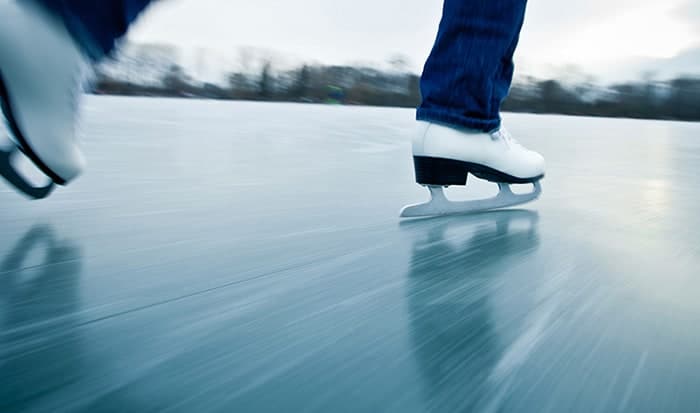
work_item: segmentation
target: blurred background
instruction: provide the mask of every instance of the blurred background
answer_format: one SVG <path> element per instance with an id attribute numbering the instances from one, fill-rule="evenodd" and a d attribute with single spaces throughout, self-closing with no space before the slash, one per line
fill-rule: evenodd
<path id="1" fill-rule="evenodd" d="M 504 108 L 509 112 L 502 115 L 516 137 L 548 159 L 542 198 L 521 208 L 446 218 L 400 221 L 400 207 L 427 199 L 426 190 L 415 183 L 411 149 L 421 69 L 435 37 L 443 0 L 161 0 L 147 11 L 114 57 L 100 66 L 94 94 L 84 101 L 82 142 L 89 165 L 84 175 L 42 202 L 29 202 L 0 181 L 0 413 L 29 412 L 487 412 L 697 412 L 700 405 L 700 277 L 700 214 L 700 124 L 665 120 L 700 120 L 700 0 L 531 0 L 516 60 L 516 81 Z M 482 199 L 496 194 L 496 185 L 469 177 L 469 186 L 447 189 L 453 199 Z"/>
<path id="2" fill-rule="evenodd" d="M 513 135 L 547 159 L 543 197 L 523 208 L 435 219 L 400 221 L 400 207 L 427 199 L 427 190 L 415 184 L 411 149 L 421 67 L 432 46 L 441 12 L 442 0 L 161 0 L 142 17 L 114 59 L 100 66 L 95 91 L 83 101 L 82 143 L 88 163 L 85 175 L 40 202 L 30 202 L 0 181 L 0 412 L 394 412 L 398 413 L 453 412 L 697 412 L 700 405 L 700 277 L 700 214 L 700 124 L 675 120 L 700 120 L 700 0 L 532 0 L 517 54 L 516 80 L 503 117 Z M 470 177 L 468 186 L 447 189 L 453 199 L 482 199 L 496 194 L 496 185 Z"/>
<path id="3" fill-rule="evenodd" d="M 268 0 L 254 2 L 203 0 L 170 0 L 157 2 L 138 23 L 115 58 L 101 66 L 96 94 L 198 97 L 273 101 L 316 102 L 386 106 L 415 107 L 420 100 L 419 75 L 434 39 L 441 12 L 442 1 L 401 0 L 338 2 L 307 0 L 284 3 Z M 516 58 L 516 80 L 505 107 L 506 111 L 600 116 L 692 120 L 700 120 L 700 0 L 649 1 L 597 0 L 572 5 L 553 0 L 531 1 Z"/>

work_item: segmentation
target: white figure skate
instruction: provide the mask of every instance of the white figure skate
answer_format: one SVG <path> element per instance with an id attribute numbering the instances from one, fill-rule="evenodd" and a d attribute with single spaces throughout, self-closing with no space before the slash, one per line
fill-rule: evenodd
<path id="1" fill-rule="evenodd" d="M 413 150 L 416 181 L 430 190 L 431 200 L 426 203 L 407 206 L 401 212 L 401 217 L 420 217 L 467 213 L 509 207 L 523 204 L 537 199 L 541 193 L 540 181 L 545 175 L 545 162 L 541 155 L 522 146 L 503 128 L 491 133 L 456 129 L 432 123 L 425 123 L 413 142 Z M 499 195 L 489 199 L 456 202 L 448 200 L 443 191 L 444 187 L 455 185 L 466 186 L 468 174 L 496 183 L 499 187 Z M 516 194 L 511 191 L 510 184 L 529 184 L 533 184 L 533 191 L 525 194 Z"/>
<path id="2" fill-rule="evenodd" d="M 64 185 L 79 175 L 84 165 L 84 159 L 76 138 L 76 116 L 84 79 L 90 68 L 88 61 L 61 21 L 32 1 L 1 1 L 0 6 L 0 96 L 4 116 L 16 148 L 9 151 L 0 150 L 0 174 L 21 192 L 34 199 L 44 198 L 50 194 L 55 184 Z M 14 169 L 11 161 L 20 151 L 31 160 L 52 182 L 44 187 L 34 187 Z"/>

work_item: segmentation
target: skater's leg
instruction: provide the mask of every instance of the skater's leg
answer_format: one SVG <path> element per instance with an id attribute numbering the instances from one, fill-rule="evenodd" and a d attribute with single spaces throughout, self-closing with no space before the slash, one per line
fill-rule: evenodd
<path id="1" fill-rule="evenodd" d="M 510 88 L 514 71 L 513 58 L 525 14 L 526 0 L 445 0 L 438 36 L 421 78 L 422 103 L 417 112 L 418 121 L 427 121 L 413 139 L 413 151 L 416 181 L 430 189 L 431 202 L 405 207 L 401 214 L 405 217 L 451 214 L 507 207 L 529 202 L 539 197 L 541 192 L 540 182 L 545 172 L 544 157 L 522 146 L 501 126 L 500 107 Z M 453 202 L 444 195 L 443 187 L 453 185 L 466 185 L 469 175 L 498 183 L 500 190 L 497 196 L 489 199 Z M 516 194 L 511 191 L 509 184 L 532 183 L 533 191 L 526 194 Z"/>
<path id="2" fill-rule="evenodd" d="M 114 49 L 117 40 L 126 34 L 129 27 L 143 10 L 150 4 L 152 0 L 27 0 L 29 1 L 37 1 L 60 17 L 77 42 L 90 57 L 97 60 L 111 53 Z"/>
<path id="3" fill-rule="evenodd" d="M 129 26 L 151 1 L 149 0 L 14 0 L 0 2 L 0 99 L 3 114 L 9 125 L 14 146 L 11 150 L 0 149 L 0 174 L 20 191 L 33 198 L 43 198 L 49 194 L 54 184 L 65 185 L 79 175 L 83 168 L 84 160 L 76 136 L 76 116 L 78 112 L 84 74 L 90 71 L 90 66 L 114 50 L 116 41 L 127 33 Z M 12 158 L 22 152 L 52 181 L 46 187 L 35 187 L 21 177 L 14 168 Z"/>
<path id="4" fill-rule="evenodd" d="M 435 44 L 425 66 L 421 82 L 422 102 L 417 113 L 417 119 L 488 132 L 500 127 L 500 106 L 503 99 L 507 96 L 513 76 L 513 56 L 525 15 L 526 0 L 445 0 L 443 14 Z"/>

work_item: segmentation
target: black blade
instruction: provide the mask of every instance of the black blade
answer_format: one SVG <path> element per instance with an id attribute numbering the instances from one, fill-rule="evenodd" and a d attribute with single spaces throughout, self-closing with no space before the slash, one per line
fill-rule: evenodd
<path id="1" fill-rule="evenodd" d="M 18 150 L 5 151 L 0 149 L 0 175 L 3 177 L 20 192 L 33 199 L 42 199 L 51 194 L 55 186 L 53 182 L 43 187 L 36 187 L 31 184 L 16 171 L 11 162 L 12 157 Z"/>

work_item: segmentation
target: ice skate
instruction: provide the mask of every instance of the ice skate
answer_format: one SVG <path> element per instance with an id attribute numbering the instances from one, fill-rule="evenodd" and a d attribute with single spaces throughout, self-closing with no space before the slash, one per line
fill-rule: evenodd
<path id="1" fill-rule="evenodd" d="M 522 146 L 503 128 L 491 133 L 457 129 L 431 123 L 425 123 L 413 142 L 414 163 L 417 183 L 429 189 L 431 200 L 426 203 L 406 206 L 401 212 L 401 217 L 420 217 L 467 213 L 509 207 L 523 204 L 537 199 L 541 193 L 540 180 L 544 177 L 545 169 L 544 159 L 541 155 Z M 451 201 L 445 196 L 443 188 L 453 185 L 466 186 L 468 174 L 499 184 L 499 195 L 489 199 L 466 201 Z M 510 184 L 533 184 L 532 192 L 524 194 L 514 194 L 510 188 Z"/>
<path id="2" fill-rule="evenodd" d="M 18 190 L 34 199 L 44 198 L 50 194 L 55 184 L 64 185 L 79 175 L 85 163 L 76 138 L 76 116 L 84 79 L 90 68 L 88 61 L 61 21 L 32 1 L 2 1 L 0 5 L 0 97 L 3 113 L 15 147 L 10 150 L 0 150 L 0 174 Z M 52 182 L 43 187 L 35 187 L 18 173 L 11 162 L 13 157 L 20 156 L 20 152 L 32 161 Z"/>

